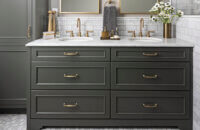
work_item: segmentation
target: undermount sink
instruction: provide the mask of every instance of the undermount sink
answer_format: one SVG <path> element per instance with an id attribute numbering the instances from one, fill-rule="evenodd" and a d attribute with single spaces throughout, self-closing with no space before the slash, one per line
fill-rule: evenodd
<path id="1" fill-rule="evenodd" d="M 65 37 L 63 38 L 59 38 L 60 41 L 90 41 L 95 40 L 93 38 L 89 37 Z"/>
<path id="2" fill-rule="evenodd" d="M 148 37 L 134 37 L 136 38 L 132 38 L 128 39 L 131 40 L 139 42 L 150 42 L 148 43 L 157 42 L 162 42 L 162 39 L 158 38 Z"/>

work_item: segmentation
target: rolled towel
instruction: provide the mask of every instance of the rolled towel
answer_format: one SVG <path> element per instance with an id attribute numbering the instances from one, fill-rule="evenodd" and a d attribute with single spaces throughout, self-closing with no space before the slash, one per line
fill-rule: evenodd
<path id="1" fill-rule="evenodd" d="M 113 30 L 115 31 L 117 26 L 117 8 L 114 6 L 105 6 L 104 8 L 103 23 L 103 27 L 106 27 L 107 31 L 110 32 Z"/>

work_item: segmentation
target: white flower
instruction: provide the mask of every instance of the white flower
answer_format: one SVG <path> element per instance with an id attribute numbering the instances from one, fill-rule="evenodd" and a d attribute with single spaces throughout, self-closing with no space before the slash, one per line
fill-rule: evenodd
<path id="1" fill-rule="evenodd" d="M 160 5 L 164 5 L 164 2 L 162 1 L 161 0 Z"/>
<path id="2" fill-rule="evenodd" d="M 150 18 L 153 20 L 151 21 L 157 22 L 159 20 L 155 17 Z"/>
<path id="3" fill-rule="evenodd" d="M 160 5 L 160 9 L 161 7 L 162 9 L 166 7 L 164 5 Z"/>
<path id="4" fill-rule="evenodd" d="M 165 6 L 171 6 L 171 4 L 172 3 L 169 2 L 165 3 Z"/>
<path id="5" fill-rule="evenodd" d="M 158 3 L 157 2 L 154 6 L 154 7 L 159 8 L 160 8 L 160 4 Z"/>
<path id="6" fill-rule="evenodd" d="M 171 10 L 175 10 L 176 9 L 172 6 L 171 5 Z"/>
<path id="7" fill-rule="evenodd" d="M 152 12 L 158 11 L 158 8 L 156 7 L 151 7 L 153 8 L 149 11 Z"/>
<path id="8" fill-rule="evenodd" d="M 177 13 L 181 16 L 185 15 L 184 14 L 184 12 L 180 10 L 178 10 Z"/>

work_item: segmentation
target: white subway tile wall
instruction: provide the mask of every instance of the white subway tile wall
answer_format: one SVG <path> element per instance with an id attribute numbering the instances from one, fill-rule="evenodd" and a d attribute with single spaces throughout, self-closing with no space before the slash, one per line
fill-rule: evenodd
<path id="1" fill-rule="evenodd" d="M 117 18 L 118 22 L 117 21 L 118 25 L 119 33 L 121 36 L 130 36 L 132 35 L 127 32 L 135 30 L 137 35 L 139 34 L 140 22 L 140 18 L 142 18 L 143 17 L 145 21 L 145 26 L 143 30 L 144 35 L 148 31 L 154 30 L 156 34 L 152 34 L 157 36 L 162 35 L 162 24 L 160 23 L 156 23 L 150 20 L 149 16 L 140 16 L 136 17 L 119 17 Z M 85 34 L 87 30 L 92 30 L 95 32 L 90 36 L 100 36 L 102 31 L 103 31 L 103 17 L 80 17 L 81 21 L 81 26 L 82 34 L 86 35 Z M 57 19 L 58 25 L 57 23 L 58 28 L 57 28 L 61 35 L 61 37 L 70 35 L 71 34 L 65 32 L 68 30 L 73 30 L 74 34 L 77 35 L 78 29 L 76 25 L 76 23 L 77 17 L 58 17 Z"/>
<path id="2" fill-rule="evenodd" d="M 194 101 L 193 105 L 194 107 L 193 111 L 194 125 L 193 123 L 194 130 L 200 130 L 200 78 L 199 80 L 200 74 L 200 16 L 185 16 L 179 20 L 177 24 L 177 30 L 176 34 L 177 38 L 185 40 L 191 42 L 195 44 L 194 53 L 194 63 L 193 67 L 194 71 L 194 79 L 193 83 L 194 89 Z"/>

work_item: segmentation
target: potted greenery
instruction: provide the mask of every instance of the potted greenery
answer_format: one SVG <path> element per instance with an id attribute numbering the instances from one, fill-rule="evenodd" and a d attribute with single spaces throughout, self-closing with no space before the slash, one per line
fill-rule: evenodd
<path id="1" fill-rule="evenodd" d="M 175 9 L 171 4 L 170 2 L 166 2 L 160 1 L 162 2 L 157 2 L 149 11 L 151 15 L 151 19 L 156 22 L 162 22 L 163 24 L 163 37 L 166 38 L 171 38 L 171 32 L 172 24 L 174 21 L 176 19 L 183 16 L 184 13 L 180 10 L 175 10 Z"/>

